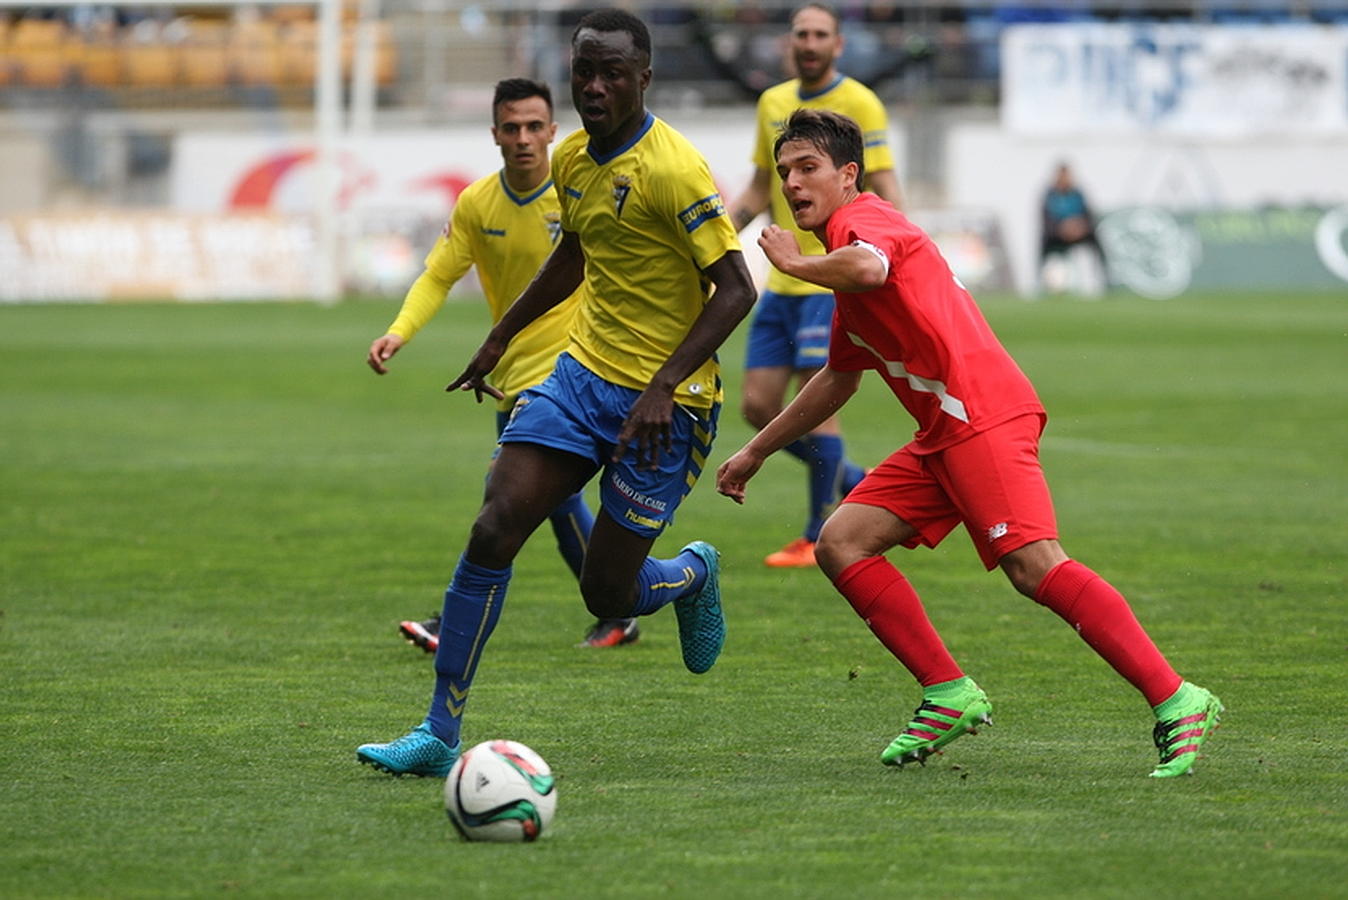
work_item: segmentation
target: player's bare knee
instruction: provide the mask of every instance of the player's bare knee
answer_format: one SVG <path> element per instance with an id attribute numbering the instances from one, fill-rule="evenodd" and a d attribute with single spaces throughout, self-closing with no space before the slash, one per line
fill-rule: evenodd
<path id="1" fill-rule="evenodd" d="M 826 524 L 820 534 L 815 546 L 815 559 L 818 566 L 829 579 L 835 581 L 840 574 L 853 564 L 871 555 L 859 545 L 829 530 Z"/>
<path id="2" fill-rule="evenodd" d="M 484 507 L 471 528 L 466 555 L 475 564 L 494 569 L 503 569 L 510 566 L 522 545 L 522 540 L 515 535 L 507 522 L 492 512 L 489 507 Z"/>
<path id="3" fill-rule="evenodd" d="M 1027 575 L 1024 567 L 1013 567 L 1009 568 L 1003 563 L 1003 570 L 1014 588 L 1023 595 L 1035 600 L 1035 592 L 1040 580 Z"/>
<path id="4" fill-rule="evenodd" d="M 1005 555 L 999 561 L 999 565 L 1017 591 L 1029 598 L 1036 599 L 1039 585 L 1054 567 L 1068 558 L 1056 541 L 1043 540 L 1034 542 Z"/>

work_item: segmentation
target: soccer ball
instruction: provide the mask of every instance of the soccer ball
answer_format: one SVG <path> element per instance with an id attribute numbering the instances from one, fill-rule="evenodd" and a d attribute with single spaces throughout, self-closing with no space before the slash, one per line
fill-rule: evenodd
<path id="1" fill-rule="evenodd" d="M 469 841 L 526 842 L 536 840 L 553 819 L 557 800 L 555 780 L 547 763 L 529 747 L 511 740 L 493 740 L 478 744 L 462 753 L 447 777 L 444 792 L 446 812 L 461 835 Z"/>

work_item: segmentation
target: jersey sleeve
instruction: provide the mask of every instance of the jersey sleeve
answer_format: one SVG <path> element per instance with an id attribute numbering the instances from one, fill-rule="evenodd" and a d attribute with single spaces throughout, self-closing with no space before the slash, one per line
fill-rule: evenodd
<path id="1" fill-rule="evenodd" d="M 458 281 L 474 263 L 474 255 L 471 241 L 476 225 L 470 198 L 462 196 L 453 211 L 444 231 L 428 254 L 424 262 L 425 267 L 439 278 L 452 284 Z"/>
<path id="2" fill-rule="evenodd" d="M 722 198 L 716 187 L 706 161 L 690 146 L 683 165 L 666 180 L 664 201 L 674 213 L 677 229 L 687 244 L 694 262 L 701 269 L 705 269 L 717 261 L 728 252 L 741 249 L 738 236 L 730 221 Z"/>
<path id="3" fill-rule="evenodd" d="M 555 185 L 559 204 L 560 224 L 563 231 L 575 232 L 576 228 L 571 221 L 573 202 L 577 198 L 568 187 L 572 158 L 579 144 L 575 133 L 563 139 L 552 156 L 550 168 L 551 179 Z"/>
<path id="4" fill-rule="evenodd" d="M 866 172 L 892 170 L 894 166 L 887 113 L 883 104 L 873 92 L 867 90 L 857 97 L 855 113 L 856 119 L 863 133 L 863 159 Z"/>
<path id="5" fill-rule="evenodd" d="M 452 283 L 443 281 L 428 268 L 421 274 L 408 291 L 398 314 L 394 321 L 387 329 L 387 333 L 395 334 L 408 341 L 433 317 L 443 305 Z"/>
<path id="6" fill-rule="evenodd" d="M 409 289 L 398 314 L 388 332 L 410 340 L 443 306 L 448 292 L 473 264 L 473 254 L 470 239 L 472 228 L 469 222 L 468 203 L 461 197 L 442 233 L 424 260 L 425 270 Z"/>
<path id="7" fill-rule="evenodd" d="M 771 172 L 775 170 L 776 162 L 772 152 L 772 146 L 775 140 L 770 124 L 771 116 L 768 101 L 768 94 L 761 95 L 756 107 L 755 142 L 752 158 L 754 166 Z"/>
<path id="8" fill-rule="evenodd" d="M 835 212 L 828 224 L 826 232 L 828 250 L 845 247 L 856 242 L 864 243 L 873 251 L 877 251 L 887 257 L 889 269 L 894 269 L 900 261 L 903 251 L 902 238 L 883 214 L 876 212 L 865 199 L 868 195 L 867 195 Z"/>

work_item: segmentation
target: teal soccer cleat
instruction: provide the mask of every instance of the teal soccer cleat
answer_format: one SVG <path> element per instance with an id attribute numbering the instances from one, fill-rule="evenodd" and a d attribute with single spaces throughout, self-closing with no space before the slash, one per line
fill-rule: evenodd
<path id="1" fill-rule="evenodd" d="M 674 600 L 679 629 L 682 654 L 685 665 L 689 671 L 698 674 L 706 672 L 715 664 L 724 643 L 726 629 L 720 603 L 719 574 L 719 552 L 711 545 L 703 541 L 694 541 L 682 548 L 697 555 L 707 567 L 707 577 L 699 593 Z"/>
<path id="2" fill-rule="evenodd" d="M 358 761 L 395 776 L 412 775 L 423 777 L 446 777 L 459 756 L 461 741 L 452 747 L 433 735 L 427 724 L 423 723 L 402 737 L 388 743 L 371 743 L 362 745 L 355 750 Z"/>

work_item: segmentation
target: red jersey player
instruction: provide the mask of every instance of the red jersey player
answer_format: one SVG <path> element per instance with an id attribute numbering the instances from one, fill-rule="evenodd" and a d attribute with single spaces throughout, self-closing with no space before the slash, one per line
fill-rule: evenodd
<path id="1" fill-rule="evenodd" d="M 1098 574 L 1067 556 L 1058 541 L 1053 505 L 1038 459 L 1038 440 L 1047 418 L 1036 394 L 928 236 L 885 202 L 861 192 L 862 140 L 858 125 L 842 115 L 820 110 L 797 110 L 774 145 L 781 185 L 799 227 L 816 233 L 828 252 L 821 256 L 803 256 L 793 234 L 770 225 L 758 242 L 777 269 L 835 290 L 836 304 L 827 364 L 777 417 L 719 468 L 717 490 L 742 504 L 746 484 L 769 456 L 838 411 L 857 389 L 863 370 L 875 369 L 919 425 L 915 437 L 868 474 L 825 523 L 815 552 L 820 567 L 882 642 L 922 684 L 923 700 L 907 727 L 881 754 L 886 765 L 920 762 L 956 738 L 990 722 L 991 702 L 948 653 L 910 583 L 882 555 L 895 546 L 936 546 L 955 526 L 963 523 L 988 570 L 1000 566 L 1017 590 L 1063 617 L 1099 655 L 1144 695 L 1158 719 L 1153 736 L 1161 757 L 1151 776 L 1168 777 L 1188 773 L 1223 709 L 1216 695 L 1181 679 L 1139 624 L 1124 597 Z"/>

